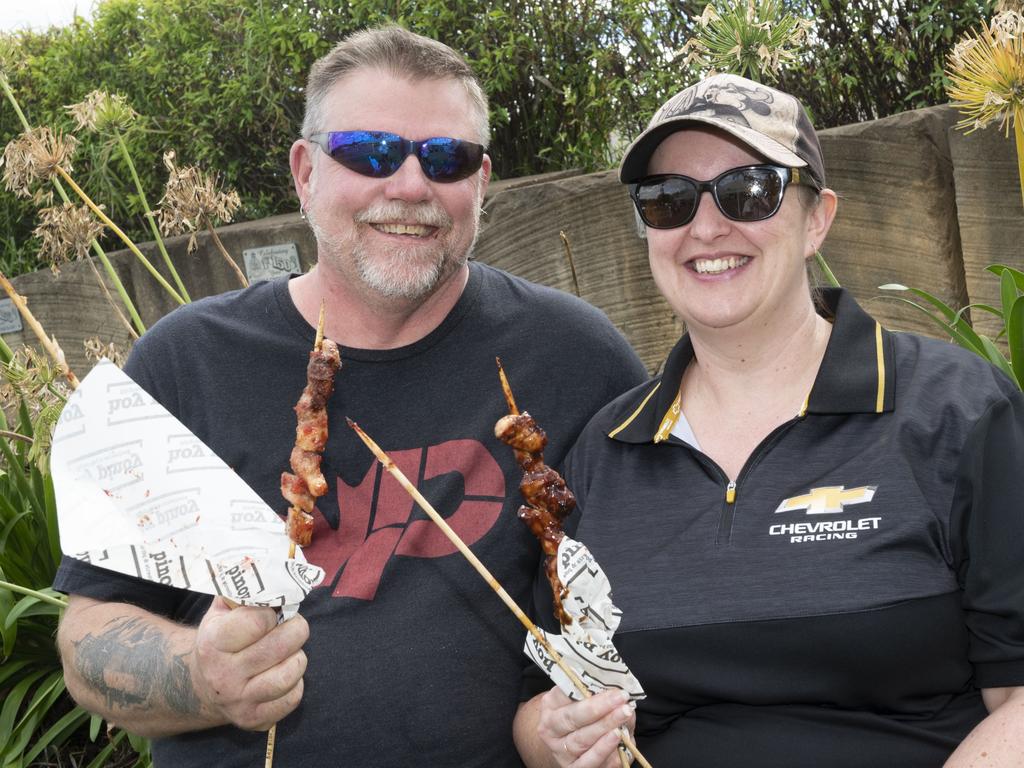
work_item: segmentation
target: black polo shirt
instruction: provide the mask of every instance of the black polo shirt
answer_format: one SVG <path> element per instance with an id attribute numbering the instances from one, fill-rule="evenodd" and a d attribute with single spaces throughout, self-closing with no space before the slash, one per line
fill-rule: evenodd
<path id="1" fill-rule="evenodd" d="M 614 642 L 649 694 L 638 707 L 637 744 L 654 766 L 743 767 L 939 766 L 986 713 L 978 689 L 1024 684 L 1024 397 L 1003 373 L 980 358 L 948 343 L 882 329 L 845 291 L 822 292 L 834 326 L 822 366 L 801 413 L 775 430 L 755 449 L 733 484 L 712 460 L 670 433 L 682 374 L 694 353 L 686 335 L 669 355 L 662 377 L 622 395 L 593 418 L 566 462 L 566 480 L 580 501 L 575 537 L 586 544 L 606 570 L 623 617 Z"/>

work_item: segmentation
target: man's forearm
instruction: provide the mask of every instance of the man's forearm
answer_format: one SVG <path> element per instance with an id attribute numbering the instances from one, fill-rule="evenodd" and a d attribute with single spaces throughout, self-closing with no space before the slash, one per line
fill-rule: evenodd
<path id="1" fill-rule="evenodd" d="M 160 736 L 222 724 L 201 701 L 193 686 L 193 628 L 181 626 L 131 605 L 99 602 L 73 595 L 57 636 L 68 689 L 81 706 L 130 731 L 148 736 Z"/>

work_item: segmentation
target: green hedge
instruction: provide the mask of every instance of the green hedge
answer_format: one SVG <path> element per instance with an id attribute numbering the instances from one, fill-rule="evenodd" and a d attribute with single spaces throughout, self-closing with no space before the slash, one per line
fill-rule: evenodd
<path id="1" fill-rule="evenodd" d="M 124 95 L 141 117 L 126 139 L 152 204 L 157 204 L 166 178 L 161 153 L 174 148 L 179 162 L 217 171 L 243 198 L 242 220 L 296 210 L 286 157 L 301 120 L 305 76 L 312 61 L 352 30 L 390 20 L 446 42 L 469 56 L 492 98 L 492 156 L 498 178 L 576 167 L 589 171 L 612 166 L 622 138 L 634 134 L 666 95 L 697 76 L 675 54 L 689 37 L 705 3 L 664 0 L 450 0 L 330 2 L 311 0 L 99 0 L 92 21 L 42 33 L 21 33 L 9 39 L 2 63 L 30 121 L 71 128 L 63 108 L 97 88 Z M 782 83 L 806 100 L 821 127 L 943 101 L 941 69 L 944 55 L 962 31 L 976 24 L 991 2 L 828 1 L 782 4 L 793 12 L 818 20 L 798 69 L 784 74 Z M 74 176 L 135 238 L 150 239 L 139 216 L 140 207 L 120 158 L 94 136 L 82 135 Z M 0 268 L 11 275 L 37 268 L 34 206 L 0 191 Z M 21 132 L 12 109 L 0 103 L 0 143 Z"/>

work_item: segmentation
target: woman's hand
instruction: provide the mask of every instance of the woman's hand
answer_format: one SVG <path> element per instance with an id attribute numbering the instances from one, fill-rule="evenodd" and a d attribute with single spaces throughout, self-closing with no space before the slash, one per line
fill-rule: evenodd
<path id="1" fill-rule="evenodd" d="M 619 735 L 618 728 L 625 725 L 632 731 L 635 723 L 635 714 L 626 693 L 616 690 L 609 690 L 575 703 L 556 687 L 538 697 L 537 735 L 550 754 L 549 764 L 567 768 L 621 768 L 621 762 L 618 756 Z"/>

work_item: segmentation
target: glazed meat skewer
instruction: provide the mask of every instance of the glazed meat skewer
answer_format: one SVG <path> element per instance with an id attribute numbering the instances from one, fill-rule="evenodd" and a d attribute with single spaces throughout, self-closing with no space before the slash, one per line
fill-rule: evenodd
<path id="1" fill-rule="evenodd" d="M 545 572 L 551 586 L 555 616 L 563 627 L 572 624 L 572 619 L 561 604 L 568 593 L 558 576 L 556 558 L 559 544 L 564 536 L 563 522 L 576 506 L 575 498 L 560 475 L 544 463 L 542 452 L 547 443 L 547 436 L 528 412 L 519 413 L 499 358 L 496 358 L 502 387 L 510 412 L 495 424 L 495 436 L 512 447 L 516 460 L 525 472 L 519 486 L 526 503 L 518 509 L 518 515 L 539 541 L 545 556 Z"/>

